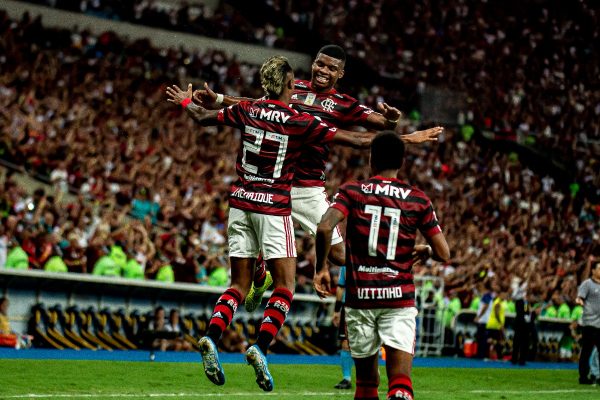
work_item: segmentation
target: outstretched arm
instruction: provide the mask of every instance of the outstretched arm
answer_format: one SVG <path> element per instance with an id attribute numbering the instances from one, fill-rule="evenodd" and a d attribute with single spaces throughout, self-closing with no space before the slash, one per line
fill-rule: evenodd
<path id="1" fill-rule="evenodd" d="M 232 96 L 220 94 L 215 92 L 205 82 L 204 89 L 197 90 L 193 92 L 193 99 L 207 109 L 213 110 L 217 110 L 228 106 L 236 104 L 242 101 L 255 101 L 256 99 L 241 97 Z"/>
<path id="2" fill-rule="evenodd" d="M 333 139 L 333 142 L 344 145 L 356 148 L 368 148 L 375 136 L 372 132 L 365 132 L 349 131 L 341 129 L 338 129 Z M 437 136 L 445 129 L 441 127 L 436 127 L 420 131 L 416 131 L 407 135 L 400 135 L 400 137 L 404 143 L 420 143 L 428 141 L 437 141 Z"/>
<path id="3" fill-rule="evenodd" d="M 432 141 L 437 141 L 440 134 L 444 131 L 444 127 L 436 126 L 438 127 L 430 128 L 425 130 L 412 132 L 412 133 L 404 135 L 400 135 L 400 137 L 404 143 L 409 144 L 415 144 Z"/>
<path id="4" fill-rule="evenodd" d="M 199 123 L 206 126 L 216 125 L 219 123 L 217 119 L 218 110 L 208 110 L 199 105 L 195 104 L 192 100 L 192 84 L 189 84 L 186 92 L 175 85 L 166 88 L 166 93 L 168 97 L 167 101 L 183 106 L 190 117 Z"/>

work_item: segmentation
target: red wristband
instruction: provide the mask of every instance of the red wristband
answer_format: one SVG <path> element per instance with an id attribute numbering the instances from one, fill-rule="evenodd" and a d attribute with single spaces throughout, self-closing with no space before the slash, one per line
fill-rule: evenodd
<path id="1" fill-rule="evenodd" d="M 185 99 L 181 101 L 180 105 L 184 108 L 186 108 L 192 101 L 192 99 L 190 98 L 185 98 Z"/>

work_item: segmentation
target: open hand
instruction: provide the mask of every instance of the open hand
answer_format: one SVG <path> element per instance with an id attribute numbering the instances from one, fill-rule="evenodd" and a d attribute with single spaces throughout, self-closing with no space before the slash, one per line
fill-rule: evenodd
<path id="1" fill-rule="evenodd" d="M 438 141 L 438 136 L 444 131 L 444 127 L 437 127 L 431 128 L 421 131 L 416 131 L 410 134 L 402 136 L 406 139 L 406 142 L 415 144 L 420 143 L 432 141 Z"/>
<path id="2" fill-rule="evenodd" d="M 171 102 L 178 105 L 187 98 L 191 99 L 193 91 L 191 82 L 188 86 L 187 91 L 184 91 L 176 85 L 169 86 L 166 90 L 166 93 L 168 97 L 167 101 Z"/>

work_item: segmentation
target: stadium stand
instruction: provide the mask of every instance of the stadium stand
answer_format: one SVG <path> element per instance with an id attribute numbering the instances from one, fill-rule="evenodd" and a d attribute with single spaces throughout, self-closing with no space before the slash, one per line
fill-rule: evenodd
<path id="1" fill-rule="evenodd" d="M 440 7 L 409 2 L 395 12 L 384 11 L 396 2 L 370 1 L 369 9 L 350 13 L 353 2 L 333 1 L 322 8 L 321 16 L 296 7 L 296 2 L 269 2 L 292 17 L 292 22 L 320 32 L 329 40 L 344 43 L 356 59 L 361 60 L 386 79 L 365 89 L 359 80 L 347 83 L 367 105 L 383 98 L 395 105 L 416 108 L 416 95 L 438 85 L 467 95 L 467 105 L 438 144 L 411 149 L 404 172 L 433 197 L 454 255 L 451 264 L 420 266 L 416 275 L 443 277 L 446 293 L 435 299 L 441 307 L 456 298 L 464 310 L 477 298 L 476 283 L 488 279 L 499 283 L 502 291 L 511 292 L 513 278 L 523 279 L 535 268 L 528 289 L 538 301 L 541 316 L 553 317 L 564 304 L 570 312 L 562 320 L 578 319 L 573 302 L 578 282 L 585 278 L 591 255 L 598 255 L 600 179 L 599 146 L 600 98 L 592 89 L 599 77 L 598 48 L 589 45 L 598 39 L 597 18 L 584 1 L 566 9 L 549 1 L 529 16 L 518 6 L 500 15 L 491 3 L 450 2 Z M 166 83 L 196 81 L 218 82 L 218 91 L 258 98 L 257 66 L 237 62 L 216 50 L 197 55 L 176 50 L 156 49 L 141 41 L 130 43 L 110 32 L 96 37 L 88 33 L 44 28 L 40 20 L 25 16 L 17 22 L 0 13 L 3 59 L 0 79 L 1 159 L 52 180 L 54 189 L 29 195 L 6 173 L 0 198 L 3 214 L 0 234 L 11 240 L 9 259 L 15 267 L 23 267 L 23 253 L 30 268 L 44 268 L 51 255 L 60 255 L 71 272 L 91 273 L 101 257 L 119 252 L 138 263 L 149 280 L 165 276 L 188 282 L 222 282 L 215 270 L 222 274 L 226 193 L 234 174 L 234 135 L 227 127 L 216 130 L 195 127 L 163 101 L 161 89 Z M 328 190 L 367 173 L 365 155 L 349 149 L 335 149 L 328 169 Z M 61 320 L 40 309 L 33 312 L 37 344 L 68 347 L 61 336 L 75 347 L 82 343 L 54 326 Z M 93 346 L 116 348 L 95 312 L 80 314 L 82 340 Z M 305 336 L 290 326 L 285 331 L 283 348 Z M 428 119 L 413 112 L 404 122 L 406 132 Z M 203 329 L 197 319 L 185 317 L 184 324 L 192 337 Z M 530 39 L 515 49 L 504 40 L 525 32 Z M 106 274 L 123 275 L 128 266 L 114 261 Z M 410 21 L 402 31 L 386 29 L 392 19 Z M 74 201 L 62 203 L 65 185 L 79 193 Z M 555 338 L 544 338 L 541 348 L 554 355 Z M 251 339 L 254 327 L 248 322 L 236 331 Z M 288 42 L 283 28 L 272 45 Z M 357 24 L 368 28 L 361 37 L 353 36 Z M 385 23 L 372 27 L 373 16 L 384 16 Z M 567 24 L 576 13 L 582 25 Z M 223 37 L 241 35 L 224 29 Z M 535 64 L 523 54 L 537 54 Z M 476 15 L 478 24 L 463 24 Z M 153 26 L 157 19 L 143 22 Z M 123 217 L 131 211 L 133 219 Z"/>

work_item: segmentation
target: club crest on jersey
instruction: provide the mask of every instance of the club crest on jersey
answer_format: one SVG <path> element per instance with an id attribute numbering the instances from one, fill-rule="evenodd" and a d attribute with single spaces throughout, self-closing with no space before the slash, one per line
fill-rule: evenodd
<path id="1" fill-rule="evenodd" d="M 332 112 L 337 104 L 336 102 L 329 98 L 327 98 L 321 102 L 321 105 L 324 110 L 328 112 Z"/>
<path id="2" fill-rule="evenodd" d="M 371 183 L 369 184 L 361 184 L 361 189 L 364 193 L 369 194 L 371 194 L 373 191 L 373 184 Z"/>
<path id="3" fill-rule="evenodd" d="M 252 107 L 250 108 L 249 109 L 249 114 L 251 118 L 257 118 L 259 113 L 260 109 Z"/>
<path id="4" fill-rule="evenodd" d="M 311 106 L 313 105 L 316 98 L 316 94 L 314 93 L 308 93 L 306 99 L 305 97 L 304 104 L 307 105 Z"/>

